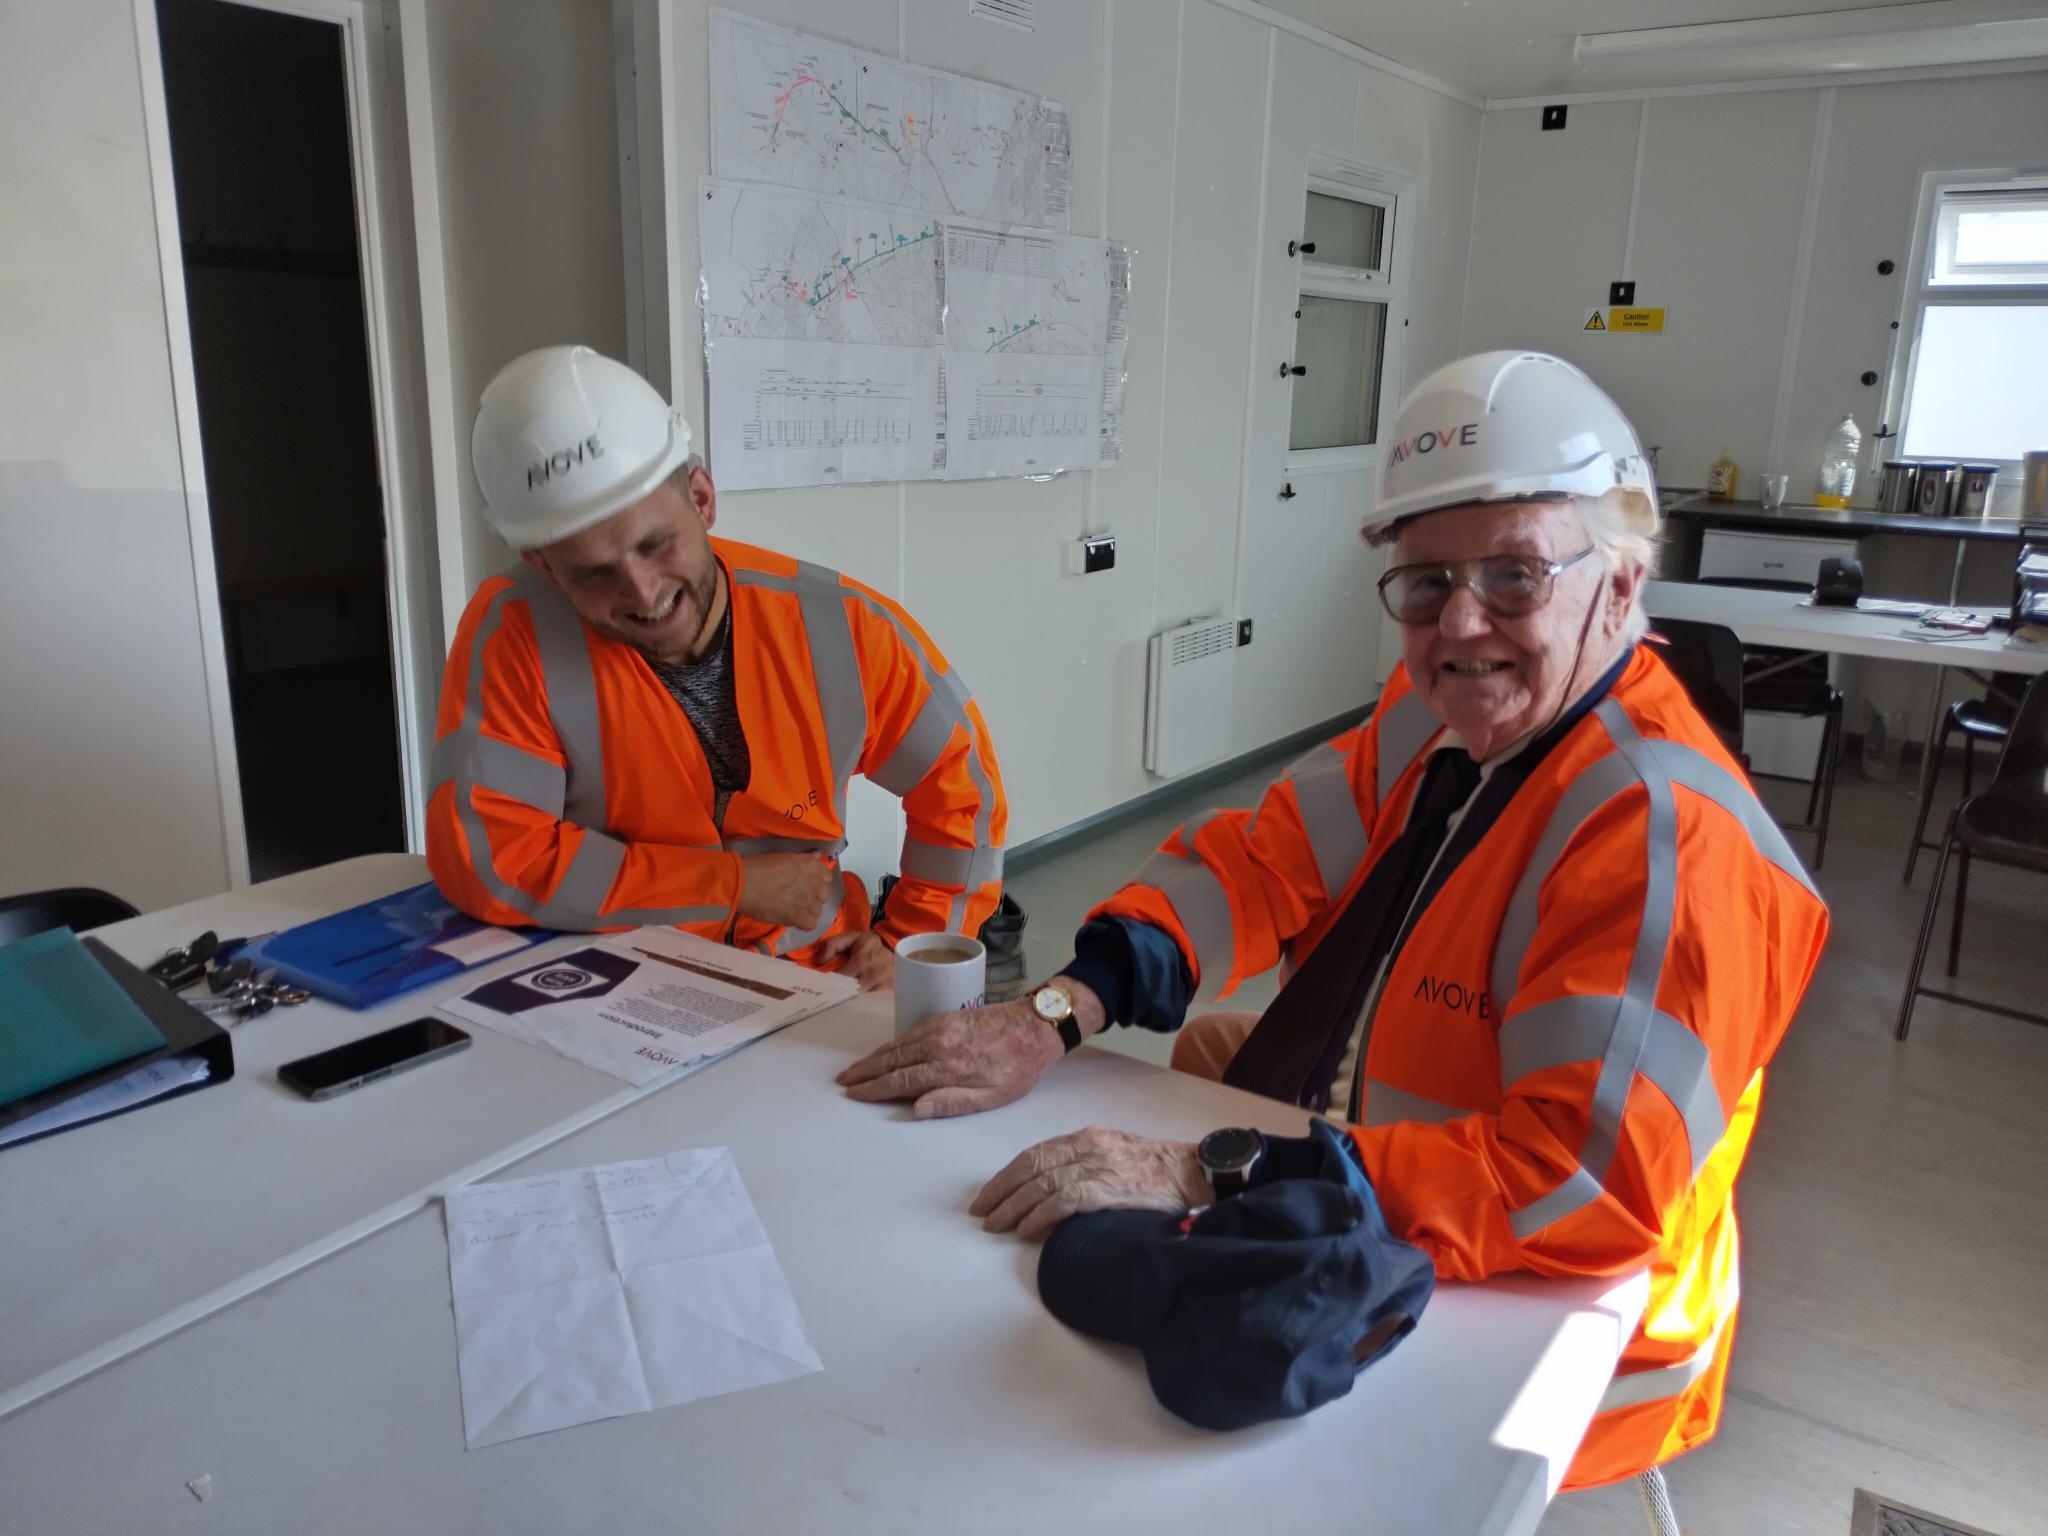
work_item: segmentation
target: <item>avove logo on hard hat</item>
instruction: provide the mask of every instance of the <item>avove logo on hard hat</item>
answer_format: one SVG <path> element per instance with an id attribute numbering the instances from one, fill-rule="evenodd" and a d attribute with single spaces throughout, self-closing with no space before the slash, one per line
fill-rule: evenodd
<path id="1" fill-rule="evenodd" d="M 539 462 L 529 466 L 526 475 L 528 488 L 533 489 L 547 483 L 559 475 L 566 475 L 587 462 L 602 458 L 604 450 L 598 435 L 592 434 L 568 448 L 552 452 Z"/>
<path id="2" fill-rule="evenodd" d="M 1393 445 L 1389 460 L 1390 465 L 1398 464 L 1412 457 L 1455 446 L 1470 446 L 1476 443 L 1478 423 L 1474 421 L 1450 428 L 1426 430 L 1416 436 Z"/>

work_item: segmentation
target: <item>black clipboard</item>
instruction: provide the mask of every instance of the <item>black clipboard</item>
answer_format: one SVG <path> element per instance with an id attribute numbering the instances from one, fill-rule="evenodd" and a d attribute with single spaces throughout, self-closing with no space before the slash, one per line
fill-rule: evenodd
<path id="1" fill-rule="evenodd" d="M 147 1100 L 15 1141 L 0 1149 L 1 1157 L 7 1150 L 138 1109 L 142 1109 L 231 1079 L 234 1074 L 232 1043 L 226 1030 L 96 939 L 88 935 L 81 940 L 93 957 L 160 1031 L 165 1043 L 157 1049 L 120 1060 L 0 1108 L 0 1128 L 62 1103 L 93 1088 L 118 1079 L 154 1061 L 197 1052 L 207 1061 L 210 1071 L 204 1080 L 180 1086 Z"/>

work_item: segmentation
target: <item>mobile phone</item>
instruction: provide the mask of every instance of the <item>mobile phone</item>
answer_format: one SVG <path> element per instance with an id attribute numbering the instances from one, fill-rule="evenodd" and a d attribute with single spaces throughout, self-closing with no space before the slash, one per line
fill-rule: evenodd
<path id="1" fill-rule="evenodd" d="M 468 1033 L 438 1018 L 426 1017 L 286 1063 L 278 1068 L 279 1081 L 311 1100 L 324 1100 L 468 1048 L 472 1040 Z"/>

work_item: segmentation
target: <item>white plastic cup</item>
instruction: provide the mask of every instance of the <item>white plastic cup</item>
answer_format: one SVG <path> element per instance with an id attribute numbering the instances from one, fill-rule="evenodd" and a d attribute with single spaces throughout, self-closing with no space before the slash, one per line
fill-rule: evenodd
<path id="1" fill-rule="evenodd" d="M 1783 474 L 1768 474 L 1759 477 L 1759 500 L 1763 510 L 1777 511 L 1784 503 L 1788 489 L 1789 477 Z"/>
<path id="2" fill-rule="evenodd" d="M 977 938 L 948 933 L 926 933 L 901 939 L 895 950 L 895 1031 L 899 1036 L 933 1016 L 980 1004 L 986 988 L 986 950 Z"/>

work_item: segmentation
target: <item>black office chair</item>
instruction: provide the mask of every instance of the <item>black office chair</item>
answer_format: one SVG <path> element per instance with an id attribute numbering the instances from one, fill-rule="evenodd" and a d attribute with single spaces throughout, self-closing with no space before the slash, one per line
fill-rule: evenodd
<path id="1" fill-rule="evenodd" d="M 1914 873 L 1918 851 L 1936 849 L 1941 845 L 1924 840 L 1924 830 L 1931 806 L 1936 775 L 1945 755 L 1951 733 L 1961 732 L 1964 741 L 1962 799 L 1967 800 L 1971 795 L 1975 742 L 1983 741 L 2002 748 L 2008 738 L 2016 712 L 2014 704 L 2000 698 L 1989 697 L 1976 700 L 1960 700 L 1950 705 L 1944 716 L 1930 760 L 1922 776 L 1921 802 L 1902 879 L 1909 883 Z"/>
<path id="2" fill-rule="evenodd" d="M 2048 875 L 2048 673 L 2029 681 L 1988 789 L 1965 801 L 1952 813 L 1940 849 L 1896 1029 L 1896 1039 L 1905 1040 L 1915 1000 L 1922 995 L 2035 1024 L 2048 1025 L 2048 1016 L 1922 986 L 1921 977 L 1951 852 L 1958 856 L 1958 875 L 1947 970 L 1952 977 L 1958 966 L 1969 861 L 1975 858 Z"/>
<path id="3" fill-rule="evenodd" d="M 1771 646 L 1744 646 L 1744 710 L 1798 718 L 1823 718 L 1823 728 L 1804 821 L 1780 824 L 1785 831 L 1815 833 L 1816 843 L 1811 868 L 1816 873 L 1822 868 L 1831 813 L 1832 795 L 1844 738 L 1845 695 L 1829 681 L 1826 656 Z M 1810 584 L 1768 578 L 1700 578 L 1697 584 L 1800 593 L 1811 592 Z"/>
<path id="4" fill-rule="evenodd" d="M 60 888 L 0 898 L 0 944 L 6 944 L 54 928 L 67 926 L 77 932 L 140 915 L 137 908 L 113 894 L 94 888 Z"/>
<path id="5" fill-rule="evenodd" d="M 1650 638 L 1691 699 L 1734 756 L 1743 761 L 1743 645 L 1733 629 L 1702 621 L 1652 618 Z"/>

